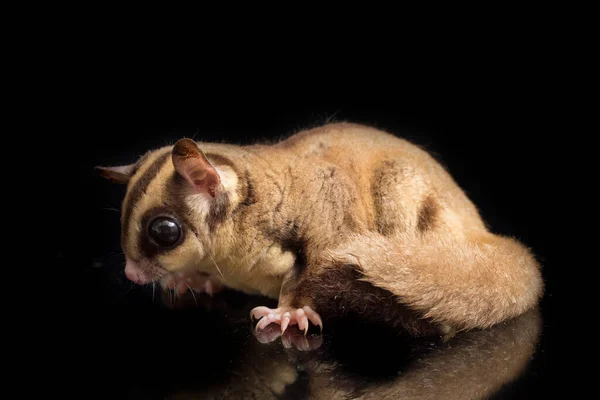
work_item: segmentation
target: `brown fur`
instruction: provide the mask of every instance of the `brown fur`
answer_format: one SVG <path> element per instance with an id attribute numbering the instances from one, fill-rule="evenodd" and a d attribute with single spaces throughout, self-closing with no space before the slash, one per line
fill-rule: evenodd
<path id="1" fill-rule="evenodd" d="M 123 225 L 133 224 L 138 229 L 123 229 L 125 254 L 133 259 L 144 260 L 166 273 L 192 268 L 218 276 L 227 286 L 250 293 L 258 293 L 279 299 L 280 306 L 290 305 L 339 310 L 339 303 L 365 315 L 381 315 L 415 334 L 426 332 L 431 325 L 465 329 L 487 327 L 525 312 L 537 303 L 543 288 L 539 266 L 530 252 L 517 241 L 492 234 L 486 228 L 475 207 L 443 167 L 426 152 L 406 141 L 387 133 L 361 125 L 341 123 L 327 125 L 299 133 L 275 145 L 239 146 L 198 142 L 205 163 L 218 172 L 219 185 L 210 196 L 195 195 L 182 179 L 177 185 L 178 173 L 172 163 L 156 161 L 171 152 L 171 147 L 160 149 L 149 156 L 129 182 Z M 133 244 L 135 235 L 144 234 L 140 222 L 148 210 L 166 204 L 172 204 L 173 214 L 182 214 L 196 230 L 196 235 L 188 235 L 177 248 L 152 257 Z M 177 145 L 179 157 L 194 151 L 187 139 L 185 146 Z M 338 303 L 336 296 L 346 297 Z"/>
<path id="2" fill-rule="evenodd" d="M 424 232 L 427 230 L 433 229 L 435 221 L 437 210 L 437 206 L 435 200 L 431 197 L 427 197 L 423 202 L 419 211 L 418 215 L 418 219 L 417 228 L 419 232 Z"/>
<path id="3" fill-rule="evenodd" d="M 377 323 L 382 323 L 400 328 L 410 334 L 418 335 L 434 335 L 438 332 L 429 321 L 418 317 L 415 312 L 399 302 L 397 297 L 391 292 L 374 285 L 365 279 L 364 271 L 357 264 L 328 263 L 318 275 L 309 274 L 295 290 L 292 305 L 299 308 L 306 304 L 312 304 L 322 317 L 326 320 L 351 316 L 359 316 L 364 319 Z"/>

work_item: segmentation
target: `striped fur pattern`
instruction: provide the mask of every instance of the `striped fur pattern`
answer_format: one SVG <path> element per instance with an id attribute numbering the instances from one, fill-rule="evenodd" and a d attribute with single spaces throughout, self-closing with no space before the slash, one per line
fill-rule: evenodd
<path id="1" fill-rule="evenodd" d="M 275 144 L 243 146 L 197 142 L 184 139 L 175 144 L 148 152 L 135 165 L 99 169 L 105 177 L 129 185 L 122 206 L 122 247 L 128 259 L 139 263 L 153 281 L 164 282 L 165 277 L 183 271 L 200 271 L 215 277 L 225 286 L 248 293 L 265 295 L 279 300 L 280 305 L 299 307 L 308 306 L 318 311 L 325 320 L 346 313 L 356 313 L 395 324 L 414 334 L 423 334 L 432 330 L 485 328 L 535 307 L 543 291 L 540 267 L 530 250 L 515 240 L 490 233 L 475 207 L 445 169 L 424 150 L 391 134 L 367 126 L 345 123 L 334 123 L 301 132 Z M 148 239 L 148 221 L 159 215 L 171 215 L 181 225 L 182 237 L 176 246 L 161 248 Z"/>

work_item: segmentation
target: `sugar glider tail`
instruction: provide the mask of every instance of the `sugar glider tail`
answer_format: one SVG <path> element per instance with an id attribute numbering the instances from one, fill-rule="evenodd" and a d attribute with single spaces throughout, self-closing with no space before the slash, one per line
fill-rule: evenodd
<path id="1" fill-rule="evenodd" d="M 342 264 L 353 264 L 360 271 L 361 279 L 396 296 L 398 302 L 430 321 L 457 331 L 478 328 L 486 328 L 503 321 L 517 316 L 536 306 L 543 292 L 543 283 L 539 264 L 528 249 L 516 240 L 487 233 L 480 234 L 467 240 L 433 234 L 410 233 L 387 237 L 378 234 L 356 235 L 342 246 L 331 252 L 329 256 Z"/>

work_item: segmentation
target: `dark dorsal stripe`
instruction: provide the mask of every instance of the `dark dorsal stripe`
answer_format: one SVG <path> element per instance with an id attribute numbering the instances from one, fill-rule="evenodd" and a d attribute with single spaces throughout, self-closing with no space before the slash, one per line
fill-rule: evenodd
<path id="1" fill-rule="evenodd" d="M 126 204 L 124 204 L 123 211 L 124 209 L 122 224 L 122 243 L 124 248 L 124 242 L 128 236 L 129 229 L 132 210 L 136 202 L 146 191 L 149 185 L 165 164 L 170 157 L 171 153 L 170 151 L 165 151 L 165 153 L 159 156 L 140 178 L 136 181 L 129 194 Z"/>

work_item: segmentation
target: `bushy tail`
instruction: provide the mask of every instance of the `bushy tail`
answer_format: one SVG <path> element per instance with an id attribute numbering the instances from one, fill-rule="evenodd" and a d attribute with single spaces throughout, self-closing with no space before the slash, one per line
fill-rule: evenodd
<path id="1" fill-rule="evenodd" d="M 539 265 L 529 250 L 516 240 L 487 233 L 467 240 L 433 235 L 405 234 L 389 238 L 376 234 L 355 236 L 341 248 L 330 253 L 339 262 L 357 264 L 362 271 L 364 280 L 397 296 L 399 301 L 431 321 L 452 327 L 458 330 L 489 327 L 497 323 L 521 314 L 535 306 L 543 293 L 543 283 Z"/>

